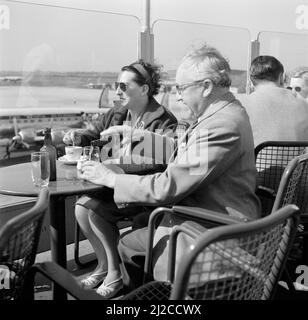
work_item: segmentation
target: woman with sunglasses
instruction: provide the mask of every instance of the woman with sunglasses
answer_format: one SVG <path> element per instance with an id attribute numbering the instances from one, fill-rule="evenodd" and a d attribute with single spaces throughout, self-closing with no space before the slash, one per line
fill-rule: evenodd
<path id="1" fill-rule="evenodd" d="M 87 145 L 93 140 L 100 138 L 100 133 L 111 127 L 125 125 L 154 132 L 158 129 L 161 133 L 172 132 L 176 129 L 177 121 L 174 115 L 156 101 L 154 97 L 158 92 L 160 85 L 160 77 L 159 68 L 140 60 L 122 68 L 115 86 L 119 100 L 115 107 L 103 115 L 94 130 L 73 130 L 67 133 L 63 139 L 66 144 Z M 116 295 L 123 286 L 117 247 L 119 232 L 116 223 L 126 217 L 133 217 L 147 210 L 143 207 L 127 208 L 118 208 L 115 204 L 113 198 L 113 191 L 106 188 L 92 197 L 83 196 L 76 202 L 75 212 L 76 218 L 84 234 L 89 240 L 92 245 L 98 260 L 97 266 L 93 272 L 81 281 L 82 286 L 87 289 L 99 287 L 96 291 L 107 299 Z"/>

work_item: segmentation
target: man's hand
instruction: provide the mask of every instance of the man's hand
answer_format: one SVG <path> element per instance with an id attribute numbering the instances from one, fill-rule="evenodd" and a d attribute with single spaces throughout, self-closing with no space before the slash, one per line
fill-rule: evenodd
<path id="1" fill-rule="evenodd" d="M 75 145 L 77 146 L 81 144 L 81 136 L 85 130 L 83 129 L 72 129 L 65 133 L 65 134 L 63 138 L 63 142 L 67 145 Z"/>
<path id="2" fill-rule="evenodd" d="M 110 188 L 114 188 L 115 185 L 116 173 L 108 168 L 103 164 L 99 162 L 93 161 L 87 161 L 81 164 L 81 173 L 80 178 L 87 180 L 93 183 L 109 187 Z"/>

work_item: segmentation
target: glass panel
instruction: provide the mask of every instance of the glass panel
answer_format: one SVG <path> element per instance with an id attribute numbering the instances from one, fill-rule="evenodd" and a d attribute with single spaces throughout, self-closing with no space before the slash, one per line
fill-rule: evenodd
<path id="1" fill-rule="evenodd" d="M 302 34 L 281 33 L 265 31 L 260 33 L 258 38 L 260 43 L 260 55 L 271 55 L 279 59 L 284 66 L 286 72 L 291 71 L 291 70 L 300 66 L 308 66 L 308 35 Z"/>
<path id="2" fill-rule="evenodd" d="M 136 17 L 124 15 L 104 13 L 92 10 L 72 9 L 25 3 L 4 1 L 0 1 L 0 166 L 15 163 L 14 158 L 20 158 L 22 162 L 35 149 L 39 149 L 42 139 L 39 130 L 51 126 L 54 144 L 61 147 L 63 134 L 70 128 L 88 128 L 92 126 L 98 114 L 104 112 L 113 106 L 115 95 L 113 85 L 121 68 L 137 59 L 138 55 L 138 36 L 140 28 L 139 21 Z"/>
<path id="3" fill-rule="evenodd" d="M 81 10 L 69 9 L 18 3 L 12 3 L 1 1 L 0 6 L 9 8 L 9 28 L 0 28 L 0 50 L 1 55 L 0 66 L 0 109 L 9 108 L 28 108 L 32 107 L 47 108 L 72 108 L 84 111 L 88 108 L 93 107 L 97 108 L 103 85 L 110 84 L 114 82 L 121 67 L 136 60 L 137 56 L 138 34 L 140 28 L 138 20 L 134 17 Z"/>
<path id="4" fill-rule="evenodd" d="M 246 91 L 247 75 L 247 67 L 249 63 L 250 49 L 250 34 L 248 30 L 239 28 L 218 26 L 202 24 L 163 20 L 159 20 L 155 22 L 153 29 L 155 45 L 154 46 L 156 62 L 162 65 L 166 74 L 166 78 L 170 83 L 174 82 L 175 71 L 185 53 L 193 46 L 198 46 L 205 42 L 210 45 L 217 48 L 229 61 L 232 69 L 232 86 L 231 90 L 235 92 L 242 93 Z M 169 108 L 176 114 L 178 118 L 185 118 L 187 113 L 182 112 L 184 107 L 176 103 L 176 97 L 174 88 L 172 88 L 169 98 Z"/>

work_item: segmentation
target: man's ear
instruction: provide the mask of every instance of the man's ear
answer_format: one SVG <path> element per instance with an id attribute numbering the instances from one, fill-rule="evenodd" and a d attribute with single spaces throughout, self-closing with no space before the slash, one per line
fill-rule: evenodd
<path id="1" fill-rule="evenodd" d="M 255 86 L 252 80 L 250 79 L 249 78 L 248 86 L 249 90 L 249 94 L 250 94 L 255 91 Z"/>
<path id="2" fill-rule="evenodd" d="M 204 89 L 203 93 L 203 97 L 207 97 L 212 93 L 214 86 L 213 82 L 210 80 L 205 80 L 203 84 Z"/>
<path id="3" fill-rule="evenodd" d="M 285 82 L 285 74 L 283 72 L 279 75 L 279 79 L 278 82 L 281 87 L 283 87 Z"/>
<path id="4" fill-rule="evenodd" d="M 149 91 L 149 89 L 150 89 L 148 84 L 144 84 L 142 87 L 142 95 L 147 95 Z"/>

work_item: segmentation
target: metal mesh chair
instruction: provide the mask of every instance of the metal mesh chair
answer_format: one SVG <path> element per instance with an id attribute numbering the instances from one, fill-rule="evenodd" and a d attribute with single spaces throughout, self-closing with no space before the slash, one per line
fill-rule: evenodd
<path id="1" fill-rule="evenodd" d="M 308 201 L 307 197 L 308 191 L 308 153 L 295 158 L 289 163 L 284 172 L 281 180 L 275 201 L 273 206 L 272 213 L 284 206 L 292 203 L 299 207 L 301 212 L 300 217 L 300 223 L 296 235 L 296 239 L 290 253 L 286 270 L 286 279 L 289 289 L 295 290 L 291 274 L 295 274 L 292 270 L 299 264 L 308 265 L 308 252 L 307 254 L 308 246 L 308 209 L 307 205 Z"/>
<path id="2" fill-rule="evenodd" d="M 255 149 L 256 167 L 258 172 L 257 179 L 257 194 L 258 194 L 262 204 L 262 211 L 263 215 L 269 214 L 272 210 L 275 199 L 283 172 L 289 162 L 297 156 L 305 153 L 308 146 L 308 142 L 303 141 L 297 142 L 299 141 L 267 141 L 257 146 Z"/>
<path id="3" fill-rule="evenodd" d="M 304 265 L 308 265 L 308 196 L 307 198 L 308 190 L 308 167 L 307 164 L 303 170 L 299 186 L 299 189 L 297 199 L 295 203 L 300 207 L 301 214 L 300 217 L 300 229 L 298 233 L 297 234 L 298 237 L 303 237 L 302 248 L 302 257 L 303 263 Z"/>
<path id="4" fill-rule="evenodd" d="M 191 235 L 200 234 L 200 229 L 193 233 L 191 225 L 174 228 L 170 240 L 170 252 L 168 282 L 151 281 L 123 298 L 133 300 L 154 299 L 158 300 L 173 299 L 202 299 L 211 300 L 216 299 L 231 300 L 246 300 L 267 299 L 271 298 L 282 270 L 295 234 L 298 222 L 298 207 L 289 205 L 269 216 L 255 221 L 219 227 L 207 230 L 197 237 L 196 243 L 180 261 L 174 282 L 173 281 L 175 252 L 177 235 L 182 232 Z"/>
<path id="5" fill-rule="evenodd" d="M 276 211 L 280 208 L 288 204 L 294 204 L 298 206 L 302 212 L 306 212 L 308 203 L 307 196 L 308 187 L 307 183 L 308 171 L 308 154 L 304 154 L 293 158 L 286 167 L 283 173 L 272 210 L 272 213 Z"/>
<path id="6" fill-rule="evenodd" d="M 186 299 L 271 299 L 294 237 L 298 222 L 298 208 L 293 205 L 288 205 L 275 213 L 264 218 L 246 223 L 239 223 L 228 225 L 215 228 L 210 230 L 200 229 L 198 224 L 194 225 L 188 223 L 174 229 L 171 235 L 170 255 L 168 273 L 168 281 L 155 281 L 149 282 L 130 293 L 122 297 L 122 300 L 151 300 Z M 31 269 L 29 278 L 33 279 L 36 272 L 40 272 L 49 279 L 62 287 L 74 298 L 84 300 L 102 300 L 104 299 L 93 290 L 84 290 L 72 276 L 69 272 L 51 261 L 34 265 Z M 197 238 L 193 248 L 188 248 L 187 254 L 180 260 L 175 279 L 173 282 L 175 252 L 177 236 L 181 232 Z M 212 220 L 214 212 L 209 212 L 208 220 Z M 32 281 L 27 281 L 27 286 L 31 285 Z M 221 223 L 220 217 L 217 221 Z"/>
<path id="7" fill-rule="evenodd" d="M 42 188 L 37 201 L 33 208 L 9 220 L 0 230 L 0 273 L 2 277 L 0 284 L 0 300 L 20 299 L 24 293 L 24 285 L 26 274 L 30 268 L 34 263 L 44 215 L 49 203 L 49 192 L 47 188 Z"/>

